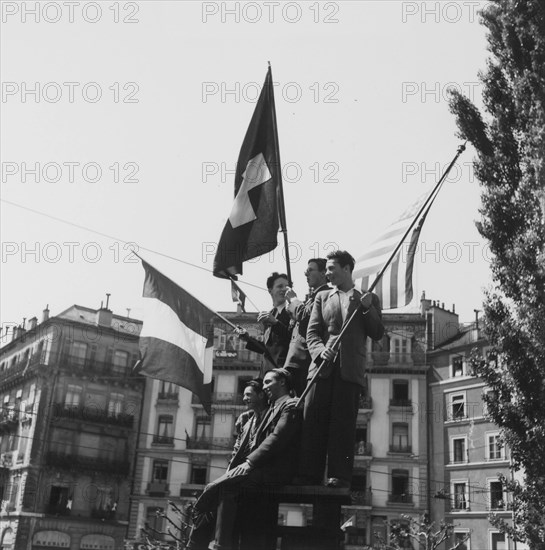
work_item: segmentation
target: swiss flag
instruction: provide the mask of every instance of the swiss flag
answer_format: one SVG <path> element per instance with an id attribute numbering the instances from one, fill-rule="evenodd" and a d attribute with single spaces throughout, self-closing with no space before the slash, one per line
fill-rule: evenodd
<path id="1" fill-rule="evenodd" d="M 216 277 L 230 278 L 243 272 L 243 262 L 262 255 L 274 249 L 277 245 L 277 236 L 280 222 L 285 227 L 283 210 L 281 172 L 271 69 L 269 65 L 265 81 L 238 157 L 234 189 L 235 193 L 234 202 L 227 222 L 222 232 L 214 262 L 213 272 Z"/>

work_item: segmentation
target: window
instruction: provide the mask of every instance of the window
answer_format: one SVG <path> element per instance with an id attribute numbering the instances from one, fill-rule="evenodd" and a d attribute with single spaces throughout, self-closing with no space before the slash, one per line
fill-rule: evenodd
<path id="1" fill-rule="evenodd" d="M 81 401 L 82 387 L 75 385 L 68 385 L 64 403 L 66 408 L 75 408 L 79 407 Z"/>
<path id="2" fill-rule="evenodd" d="M 456 510 L 465 510 L 469 508 L 469 500 L 467 490 L 467 482 L 454 482 L 452 487 L 453 499 L 453 508 Z"/>
<path id="3" fill-rule="evenodd" d="M 465 410 L 465 394 L 455 394 L 457 395 L 452 395 L 451 400 L 451 419 L 453 420 L 462 419 L 466 417 Z"/>
<path id="4" fill-rule="evenodd" d="M 487 448 L 488 454 L 487 458 L 490 460 L 498 460 L 504 458 L 503 454 L 503 450 L 500 438 L 500 435 L 496 433 L 497 434 L 488 434 L 487 439 Z"/>
<path id="5" fill-rule="evenodd" d="M 409 492 L 409 472 L 406 470 L 392 470 L 392 493 L 389 499 L 393 502 L 399 502 L 408 503 L 412 502 L 412 498 Z"/>
<path id="6" fill-rule="evenodd" d="M 393 338 L 393 345 L 394 361 L 399 363 L 403 363 L 407 362 L 408 358 L 408 342 L 406 339 L 398 338 Z"/>
<path id="7" fill-rule="evenodd" d="M 491 401 L 495 401 L 497 398 L 497 392 L 494 390 L 486 390 L 483 394 L 482 399 L 483 397 L 483 416 L 486 417 L 490 417 L 490 414 L 488 402 Z"/>
<path id="8" fill-rule="evenodd" d="M 158 432 L 154 439 L 154 443 L 173 444 L 173 417 L 170 415 L 160 415 L 158 421 Z"/>
<path id="9" fill-rule="evenodd" d="M 120 415 L 123 411 L 124 395 L 119 393 L 113 393 L 113 391 L 110 395 L 110 399 L 108 405 L 108 416 L 115 416 Z"/>
<path id="10" fill-rule="evenodd" d="M 492 481 L 489 483 L 489 487 L 490 509 L 492 510 L 505 509 L 505 503 L 503 493 L 502 483 L 499 481 Z"/>
<path id="11" fill-rule="evenodd" d="M 86 361 L 88 347 L 86 343 L 76 341 L 72 343 L 71 348 L 71 358 L 70 356 L 71 363 L 77 366 L 84 366 Z"/>
<path id="12" fill-rule="evenodd" d="M 464 375 L 464 367 L 463 356 L 459 355 L 457 355 L 452 357 L 452 362 L 451 360 L 452 368 L 452 377 L 460 377 Z"/>
<path id="13" fill-rule="evenodd" d="M 51 489 L 49 503 L 49 509 L 50 513 L 62 513 L 67 509 L 67 505 L 70 498 L 69 487 L 59 486 L 52 486 Z"/>
<path id="14" fill-rule="evenodd" d="M 197 464 L 199 465 L 193 464 L 191 468 L 191 477 L 190 484 L 196 484 L 203 485 L 207 483 L 207 469 L 206 465 Z"/>
<path id="15" fill-rule="evenodd" d="M 409 385 L 408 380 L 393 380 L 392 385 L 392 398 L 391 405 L 406 406 L 410 404 L 409 399 Z"/>
<path id="16" fill-rule="evenodd" d="M 492 550 L 507 550 L 507 547 L 505 539 L 505 534 L 496 532 L 495 533 L 491 533 L 491 546 Z"/>
<path id="17" fill-rule="evenodd" d="M 167 399 L 170 398 L 177 398 L 178 394 L 178 386 L 170 382 L 161 381 L 160 391 L 159 394 L 159 398 Z"/>
<path id="18" fill-rule="evenodd" d="M 461 543 L 457 550 L 470 550 L 470 536 L 469 531 L 462 531 L 456 530 L 458 531 L 454 531 L 452 539 L 452 546 Z"/>
<path id="19" fill-rule="evenodd" d="M 392 439 L 391 452 L 410 452 L 410 447 L 408 441 L 408 423 L 393 423 L 392 428 Z"/>
<path id="20" fill-rule="evenodd" d="M 452 441 L 452 462 L 455 463 L 467 462 L 466 445 L 466 441 L 465 437 L 463 438 L 454 438 Z"/>
<path id="21" fill-rule="evenodd" d="M 160 483 L 167 483 L 168 475 L 168 468 L 169 464 L 167 460 L 154 460 L 153 462 L 152 481 Z"/>
<path id="22" fill-rule="evenodd" d="M 210 438 L 211 434 L 211 422 L 210 417 L 206 416 L 197 416 L 196 421 L 195 435 L 197 440 L 205 440 Z"/>
<path id="23" fill-rule="evenodd" d="M 152 530 L 152 532 L 159 531 L 161 533 L 164 529 L 165 518 L 163 517 L 164 509 L 159 507 L 148 507 L 146 510 L 146 519 L 145 524 L 147 529 Z"/>
<path id="24" fill-rule="evenodd" d="M 346 544 L 350 545 L 361 546 L 365 546 L 367 537 L 365 528 L 349 527 L 347 530 L 347 542 Z"/>
<path id="25" fill-rule="evenodd" d="M 128 352 L 119 350 L 115 350 L 112 358 L 113 372 L 120 373 L 124 373 L 126 370 L 128 364 L 129 354 Z"/>

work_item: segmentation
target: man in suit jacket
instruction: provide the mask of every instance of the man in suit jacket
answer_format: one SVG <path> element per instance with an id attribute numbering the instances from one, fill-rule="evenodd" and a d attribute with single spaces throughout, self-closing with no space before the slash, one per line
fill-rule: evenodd
<path id="1" fill-rule="evenodd" d="M 247 341 L 246 348 L 250 350 L 264 355 L 264 359 L 268 368 L 283 367 L 290 342 L 292 327 L 291 319 L 286 307 L 287 303 L 285 295 L 288 288 L 288 280 L 287 275 L 274 272 L 267 278 L 267 287 L 273 303 L 273 310 L 259 312 L 257 319 L 264 327 L 264 335 L 262 343 L 249 336 L 247 332 L 243 330 L 238 331 L 239 336 Z"/>
<path id="2" fill-rule="evenodd" d="M 305 404 L 300 473 L 308 483 L 320 483 L 323 477 L 327 455 L 328 468 L 326 485 L 333 487 L 349 487 L 352 475 L 356 426 L 359 396 L 364 385 L 367 335 L 375 340 L 381 339 L 384 332 L 382 321 L 380 303 L 377 296 L 371 293 L 362 294 L 354 288 L 352 277 L 355 260 L 347 251 L 334 251 L 327 256 L 326 273 L 334 288 L 317 294 L 307 332 L 307 344 L 313 360 L 307 376 L 311 379 L 317 367 L 315 361 L 322 360 L 327 362 L 306 398 Z M 338 352 L 334 352 L 332 347 L 338 336 L 344 323 L 360 305 L 360 310 L 348 327 L 341 341 Z"/>
<path id="3" fill-rule="evenodd" d="M 305 274 L 309 288 L 309 292 L 303 301 L 299 300 L 293 289 L 289 288 L 286 293 L 286 298 L 289 304 L 287 308 L 290 315 L 295 322 L 284 366 L 292 375 L 296 395 L 300 396 L 304 390 L 307 382 L 308 369 L 311 362 L 311 358 L 306 341 L 306 333 L 316 295 L 321 291 L 329 289 L 326 276 L 326 260 L 322 258 L 314 258 L 309 260 Z"/>
<path id="4" fill-rule="evenodd" d="M 216 550 L 230 550 L 232 546 L 233 531 L 238 505 L 238 499 L 245 489 L 269 485 L 282 485 L 290 482 L 296 472 L 301 424 L 301 412 L 296 406 L 297 400 L 289 396 L 291 375 L 284 369 L 274 369 L 265 374 L 263 386 L 270 402 L 269 408 L 253 437 L 246 431 L 250 453 L 242 457 L 237 453 L 231 462 L 234 466 L 218 479 L 208 485 L 195 504 L 194 509 L 196 530 L 194 528 L 187 548 L 193 550 L 204 550 L 208 546 L 203 546 L 197 534 L 212 513 L 217 510 L 215 541 L 208 547 Z"/>
<path id="5" fill-rule="evenodd" d="M 263 380 L 259 377 L 248 381 L 244 390 L 242 400 L 247 407 L 246 411 L 240 414 L 235 423 L 235 432 L 236 438 L 231 459 L 228 465 L 227 470 L 231 469 L 243 462 L 251 451 L 249 443 L 256 433 L 261 421 L 266 413 L 268 408 L 268 402 L 267 397 L 263 389 Z"/>

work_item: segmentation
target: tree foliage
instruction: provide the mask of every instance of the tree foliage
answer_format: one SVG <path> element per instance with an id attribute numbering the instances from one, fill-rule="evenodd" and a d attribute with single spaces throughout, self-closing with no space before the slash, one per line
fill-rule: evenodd
<path id="1" fill-rule="evenodd" d="M 545 2 L 541 0 L 493 0 L 480 15 L 488 31 L 488 48 L 491 54 L 486 69 L 479 76 L 483 86 L 484 114 L 461 93 L 453 92 L 450 99 L 450 107 L 457 120 L 459 136 L 470 141 L 478 152 L 473 166 L 482 188 L 481 218 L 477 228 L 490 245 L 493 286 L 487 293 L 484 306 L 485 330 L 494 350 L 486 360 L 476 362 L 477 372 L 493 390 L 487 400 L 492 419 L 501 427 L 504 440 L 509 446 L 514 468 L 524 473 L 524 483 L 508 482 L 506 488 L 514 494 L 515 532 L 534 549 L 545 547 L 545 207 Z"/>
<path id="2" fill-rule="evenodd" d="M 401 521 L 395 520 L 391 520 L 387 522 L 390 532 L 390 543 L 387 544 L 382 541 L 381 550 L 405 550 L 409 549 L 426 550 L 435 550 L 440 547 L 443 543 L 451 541 L 454 534 L 455 525 L 443 521 L 437 526 L 429 520 L 429 515 L 426 513 L 416 518 L 403 514 L 401 516 Z M 465 542 L 469 537 L 469 533 L 462 539 L 457 541 L 450 546 L 446 546 L 450 550 L 463 550 L 467 548 Z"/>

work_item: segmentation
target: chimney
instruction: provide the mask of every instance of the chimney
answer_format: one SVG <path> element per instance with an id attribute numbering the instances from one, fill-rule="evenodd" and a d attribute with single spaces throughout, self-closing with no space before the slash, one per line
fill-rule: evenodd
<path id="1" fill-rule="evenodd" d="M 421 315 L 424 316 L 426 315 L 426 311 L 428 311 L 431 305 L 431 300 L 427 299 L 426 300 L 425 291 L 423 291 L 422 294 L 420 302 L 421 304 Z"/>
<path id="2" fill-rule="evenodd" d="M 49 318 L 49 315 L 50 311 L 48 305 L 48 303 L 43 311 L 42 320 L 42 322 L 46 322 Z"/>
<path id="3" fill-rule="evenodd" d="M 455 304 L 453 304 L 452 307 L 452 313 L 455 313 Z"/>
<path id="4" fill-rule="evenodd" d="M 37 324 L 37 316 L 36 318 L 35 316 L 28 320 L 28 330 L 32 330 L 36 328 Z"/>
<path id="5" fill-rule="evenodd" d="M 111 327 L 111 323 L 112 321 L 113 315 L 112 311 L 106 308 L 102 307 L 97 311 L 96 318 L 96 324 L 100 326 Z"/>
<path id="6" fill-rule="evenodd" d="M 479 314 L 480 310 L 478 309 L 474 309 L 475 315 L 475 327 L 478 332 L 479 329 Z"/>

